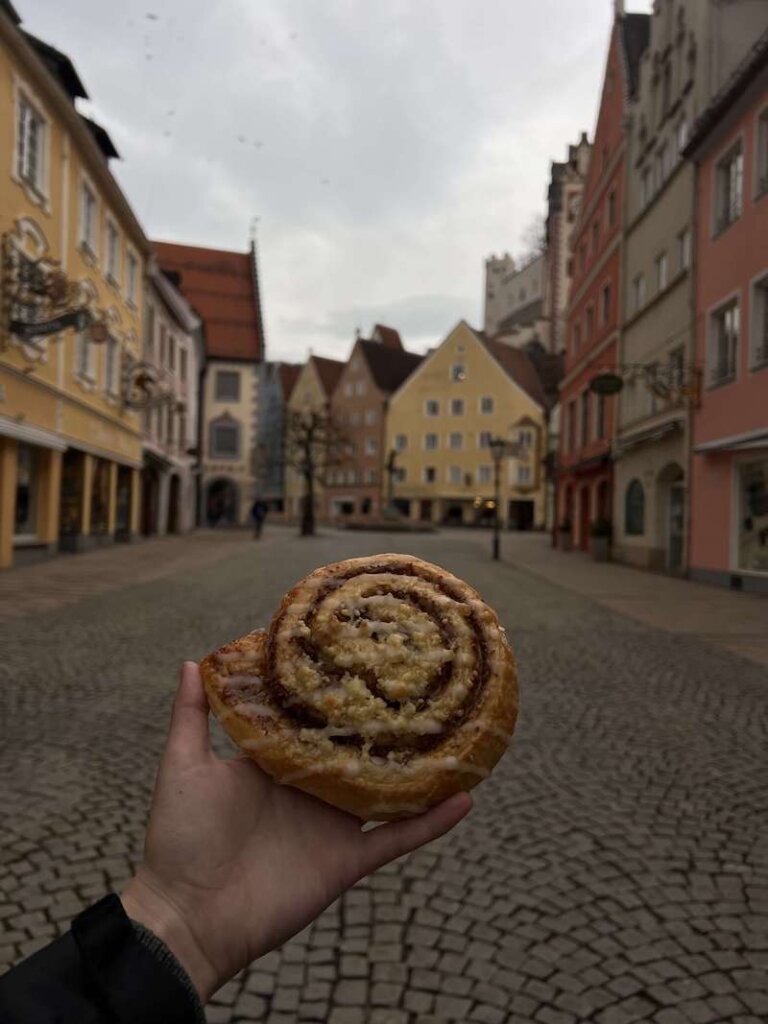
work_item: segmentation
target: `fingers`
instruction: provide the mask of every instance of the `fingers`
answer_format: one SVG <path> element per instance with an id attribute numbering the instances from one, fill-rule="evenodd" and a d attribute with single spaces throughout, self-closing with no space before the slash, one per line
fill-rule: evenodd
<path id="1" fill-rule="evenodd" d="M 192 662 L 185 662 L 181 670 L 179 683 L 174 703 L 167 747 L 168 753 L 177 758 L 183 758 L 193 762 L 198 760 L 210 752 L 210 739 L 208 721 L 208 704 L 198 666 Z"/>
<path id="2" fill-rule="evenodd" d="M 361 845 L 360 868 L 363 875 L 367 875 L 391 861 L 428 843 L 449 831 L 469 812 L 472 806 L 472 799 L 469 794 L 462 791 L 418 817 L 392 822 L 361 835 Z"/>

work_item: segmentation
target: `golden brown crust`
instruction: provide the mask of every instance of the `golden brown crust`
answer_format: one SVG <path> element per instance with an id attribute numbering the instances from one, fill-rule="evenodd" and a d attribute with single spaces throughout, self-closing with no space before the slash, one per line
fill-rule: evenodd
<path id="1" fill-rule="evenodd" d="M 517 716 L 517 682 L 513 655 L 496 615 L 469 585 L 438 567 L 410 556 L 382 555 L 331 564 L 315 571 L 286 593 L 267 632 L 258 630 L 221 648 L 200 662 L 210 706 L 234 741 L 278 782 L 291 784 L 361 818 L 385 821 L 419 812 L 459 791 L 470 789 L 489 774 L 509 744 Z M 407 635 L 407 652 L 395 635 Z"/>

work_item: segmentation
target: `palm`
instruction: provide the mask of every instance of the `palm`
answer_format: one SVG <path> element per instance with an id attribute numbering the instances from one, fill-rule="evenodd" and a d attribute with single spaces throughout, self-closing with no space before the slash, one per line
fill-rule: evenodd
<path id="1" fill-rule="evenodd" d="M 246 757 L 222 761 L 209 749 L 207 707 L 196 667 L 187 667 L 177 700 L 171 732 L 157 783 L 146 846 L 146 858 L 138 876 L 181 913 L 219 978 L 224 979 L 303 928 L 359 877 L 446 831 L 468 811 L 471 801 L 464 794 L 422 816 L 364 833 L 357 819 L 295 789 L 277 785 Z"/>

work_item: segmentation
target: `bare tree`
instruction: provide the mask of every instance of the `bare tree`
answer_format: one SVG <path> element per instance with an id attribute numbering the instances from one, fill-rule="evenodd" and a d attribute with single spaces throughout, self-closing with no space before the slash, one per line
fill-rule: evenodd
<path id="1" fill-rule="evenodd" d="M 303 484 L 300 529 L 301 536 L 310 536 L 315 534 L 315 513 L 314 504 L 316 484 L 327 484 L 327 473 L 330 468 L 342 465 L 349 460 L 350 440 L 328 413 L 323 411 L 295 411 L 289 414 L 286 425 L 285 444 L 285 463 L 301 476 Z"/>
<path id="2" fill-rule="evenodd" d="M 522 264 L 526 263 L 545 252 L 547 247 L 546 228 L 546 217 L 537 213 L 529 222 L 522 234 L 523 253 L 518 263 Z"/>

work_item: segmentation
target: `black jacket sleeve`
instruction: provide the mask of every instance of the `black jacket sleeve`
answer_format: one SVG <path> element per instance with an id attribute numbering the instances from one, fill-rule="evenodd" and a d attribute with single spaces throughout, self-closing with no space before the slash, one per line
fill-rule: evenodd
<path id="1" fill-rule="evenodd" d="M 173 955 L 155 935 L 129 920 L 117 896 L 109 895 L 75 918 L 70 931 L 17 966 L 0 979 L 0 1023 L 5 1024 L 204 1024 L 203 1011 L 189 978 Z"/>

